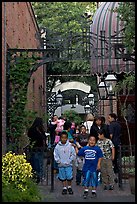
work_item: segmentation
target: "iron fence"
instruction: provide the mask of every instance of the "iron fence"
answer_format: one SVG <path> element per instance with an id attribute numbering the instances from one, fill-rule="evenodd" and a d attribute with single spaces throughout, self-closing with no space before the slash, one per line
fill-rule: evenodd
<path id="1" fill-rule="evenodd" d="M 124 187 L 123 186 L 123 183 L 127 181 L 128 178 L 129 180 L 129 176 L 132 172 L 132 174 L 135 174 L 135 145 L 120 145 L 119 148 L 118 153 L 119 151 L 118 162 L 119 169 L 118 178 L 118 183 L 120 188 Z"/>

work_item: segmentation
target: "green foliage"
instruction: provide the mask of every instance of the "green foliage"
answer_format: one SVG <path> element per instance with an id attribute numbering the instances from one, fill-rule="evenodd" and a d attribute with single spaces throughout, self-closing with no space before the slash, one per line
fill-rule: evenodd
<path id="1" fill-rule="evenodd" d="M 118 82 L 117 83 L 115 89 L 115 90 L 118 94 L 121 90 L 126 89 L 129 95 L 129 93 L 132 89 L 133 91 L 135 87 L 135 73 L 126 73 L 123 80 L 122 80 Z"/>
<path id="2" fill-rule="evenodd" d="M 9 152 L 2 156 L 2 201 L 5 202 L 24 202 L 28 201 L 29 202 L 33 202 L 40 201 L 41 197 L 41 196 L 38 189 L 36 184 L 32 179 L 33 174 L 31 165 L 27 162 L 26 157 L 25 155 L 15 155 L 15 153 Z"/>
<path id="3" fill-rule="evenodd" d="M 127 48 L 130 53 L 135 49 L 135 2 L 120 2 L 119 7 L 117 9 L 118 14 L 119 12 L 119 17 L 123 22 L 124 20 L 124 26 L 125 28 L 123 32 L 125 37 L 124 42 Z"/>
<path id="4" fill-rule="evenodd" d="M 28 178 L 32 178 L 32 168 L 30 164 L 26 160 L 26 156 L 24 155 L 15 155 L 15 153 L 9 152 L 7 154 L 2 156 L 2 182 L 6 184 L 14 183 L 15 187 L 23 191 L 27 189 L 26 183 L 26 179 Z"/>
<path id="5" fill-rule="evenodd" d="M 67 110 L 63 113 L 63 117 L 64 117 L 71 121 L 71 122 L 75 122 L 76 124 L 80 124 L 82 121 L 81 117 L 78 115 L 78 113 L 73 110 Z"/>
<path id="6" fill-rule="evenodd" d="M 134 92 L 135 86 L 135 73 L 126 73 L 123 80 L 119 81 L 116 86 L 115 89 L 114 87 L 116 93 L 120 93 L 122 90 L 126 90 L 127 94 L 126 95 L 125 101 L 124 102 L 122 106 L 121 104 L 121 113 L 123 117 L 126 117 L 127 113 L 127 109 L 126 104 L 127 98 L 130 92 L 131 91 L 133 90 Z"/>
<path id="7" fill-rule="evenodd" d="M 33 181 L 28 179 L 26 183 L 28 188 L 27 189 L 26 191 L 20 191 L 19 189 L 15 188 L 15 185 L 13 184 L 7 184 L 9 185 L 2 184 L 2 202 L 40 202 L 42 197 L 37 186 L 38 185 L 33 182 Z"/>
<path id="8" fill-rule="evenodd" d="M 68 55 L 68 50 L 69 44 L 70 34 L 71 32 L 73 36 L 73 40 L 71 42 L 72 49 L 74 49 L 74 56 L 80 57 L 79 52 L 86 56 L 88 55 L 83 44 L 82 31 L 88 31 L 90 25 L 92 21 L 93 14 L 95 13 L 97 6 L 97 2 L 31 2 L 39 25 L 39 27 L 46 28 L 47 37 L 51 45 L 53 41 L 54 48 L 58 48 L 58 46 L 62 46 L 64 50 L 62 53 Z M 52 75 L 75 74 L 80 74 L 78 75 L 86 74 L 90 74 L 90 60 L 80 59 L 79 60 L 61 61 L 62 62 L 49 63 L 47 67 L 47 74 Z M 48 80 L 50 80 L 49 87 L 49 91 L 55 86 L 55 81 L 59 79 L 62 82 L 68 81 L 68 77 L 58 77 L 48 77 Z M 87 12 L 91 12 L 91 17 L 87 18 L 83 16 Z M 87 78 L 86 83 L 91 82 Z M 79 77 L 80 82 L 82 78 Z M 78 51 L 75 51 L 77 47 Z M 73 80 L 72 78 L 71 76 L 71 80 Z"/>
<path id="9" fill-rule="evenodd" d="M 92 14 L 95 12 L 96 8 L 96 2 L 32 2 L 32 4 L 35 14 L 36 14 L 38 23 L 40 27 L 46 27 L 48 31 L 49 30 L 53 32 L 62 32 L 65 34 L 70 30 L 74 31 L 75 32 L 81 29 L 81 23 L 83 27 L 85 25 L 85 21 L 82 17 L 85 12 L 92 12 Z"/>
<path id="10" fill-rule="evenodd" d="M 124 119 L 126 124 L 128 137 L 129 141 L 130 149 L 131 156 L 132 156 L 131 143 L 131 137 L 129 129 L 128 122 L 126 117 L 127 117 L 128 110 L 127 105 L 127 100 L 129 95 L 132 90 L 133 94 L 135 90 L 135 74 L 134 72 L 132 73 L 126 73 L 123 80 L 119 81 L 114 89 L 114 90 L 118 95 L 118 99 L 119 99 L 121 115 Z M 119 95 L 120 92 L 122 91 L 124 90 L 126 91 L 126 95 L 123 103 L 122 105 Z"/>
<path id="11" fill-rule="evenodd" d="M 129 174 L 135 175 L 135 156 L 125 156 L 121 158 L 123 159 L 122 160 L 123 172 Z"/>
<path id="12" fill-rule="evenodd" d="M 36 59 L 27 56 L 27 53 L 23 53 L 22 56 L 11 56 L 10 63 L 10 72 L 8 76 L 7 74 L 7 79 L 10 85 L 10 102 L 8 105 L 7 116 L 8 120 L 7 135 L 9 143 L 8 148 L 8 150 L 11 150 L 18 151 L 18 145 L 19 147 L 18 141 L 19 143 L 18 138 L 21 137 L 26 130 L 32 122 L 35 116 L 36 116 L 36 112 L 27 110 L 26 109 L 25 107 L 27 103 L 27 94 L 28 84 L 30 80 L 31 73 L 30 71 L 32 67 L 35 63 Z"/>

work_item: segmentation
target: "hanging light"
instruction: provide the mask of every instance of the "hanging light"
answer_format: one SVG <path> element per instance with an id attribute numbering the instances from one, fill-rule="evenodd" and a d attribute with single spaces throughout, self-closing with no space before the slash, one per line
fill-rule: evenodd
<path id="1" fill-rule="evenodd" d="M 105 79 L 106 86 L 107 88 L 107 92 L 108 96 L 115 96 L 114 87 L 115 87 L 117 82 L 117 78 L 115 76 L 112 72 L 109 72 Z"/>
<path id="2" fill-rule="evenodd" d="M 107 99 L 108 94 L 107 91 L 107 85 L 106 84 L 103 76 L 101 76 L 100 81 L 97 87 L 99 95 L 99 97 L 102 101 L 103 100 Z"/>
<path id="3" fill-rule="evenodd" d="M 62 104 L 63 97 L 60 90 L 59 90 L 57 95 L 56 96 L 56 102 L 58 106 L 61 106 Z"/>
<path id="4" fill-rule="evenodd" d="M 95 94 L 91 93 L 91 90 L 88 96 L 88 102 L 90 106 L 94 106 L 94 95 Z"/>
<path id="5" fill-rule="evenodd" d="M 84 106 L 84 109 L 86 114 L 90 113 L 90 104 L 89 106 L 88 104 Z"/>

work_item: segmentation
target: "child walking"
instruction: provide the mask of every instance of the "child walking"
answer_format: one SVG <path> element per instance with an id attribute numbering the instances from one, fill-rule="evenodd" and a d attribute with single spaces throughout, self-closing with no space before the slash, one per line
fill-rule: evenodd
<path id="1" fill-rule="evenodd" d="M 103 158 L 101 162 L 101 173 L 102 183 L 104 186 L 104 190 L 113 190 L 114 188 L 114 173 L 112 163 L 113 159 L 114 161 L 115 150 L 114 145 L 110 139 L 106 138 L 105 139 L 104 133 L 105 135 L 104 129 L 100 129 L 98 132 L 98 136 L 99 140 L 98 140 L 96 145 L 100 147 L 103 153 Z"/>
<path id="2" fill-rule="evenodd" d="M 77 155 L 80 156 L 84 157 L 84 164 L 82 170 L 83 174 L 83 178 L 84 192 L 83 196 L 85 199 L 88 195 L 90 185 L 92 188 L 92 196 L 90 197 L 97 197 L 96 190 L 98 184 L 97 171 L 100 170 L 100 166 L 103 155 L 101 149 L 97 146 L 96 145 L 96 139 L 95 137 L 90 135 L 88 139 L 88 145 L 83 147 L 79 150 L 78 150 L 76 146 L 76 149 Z"/>
<path id="3" fill-rule="evenodd" d="M 66 131 L 62 131 L 61 135 L 60 136 L 60 140 L 56 146 L 55 145 L 54 152 L 54 158 L 55 160 L 58 164 L 59 171 L 58 175 L 58 179 L 62 182 L 63 187 L 62 194 L 67 194 L 67 190 L 69 194 L 73 194 L 72 186 L 71 186 L 73 178 L 73 170 L 72 163 L 76 158 L 76 153 L 73 145 L 69 142 L 68 137 L 68 135 Z"/>
<path id="4" fill-rule="evenodd" d="M 83 125 L 81 125 L 80 129 L 80 133 L 78 135 L 76 139 L 76 145 L 78 149 L 79 149 L 87 145 L 88 141 L 89 134 L 87 133 L 86 132 L 86 127 Z M 82 157 L 77 156 L 76 159 L 76 184 L 79 185 L 81 184 L 82 173 L 82 169 L 84 161 L 84 158 Z"/>

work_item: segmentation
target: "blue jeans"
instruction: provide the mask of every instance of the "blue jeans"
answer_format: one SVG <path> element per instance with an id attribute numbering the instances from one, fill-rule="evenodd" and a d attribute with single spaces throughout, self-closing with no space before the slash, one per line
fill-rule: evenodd
<path id="1" fill-rule="evenodd" d="M 93 187 L 97 187 L 98 183 L 97 174 L 97 172 L 91 172 L 88 170 L 87 172 L 83 172 L 83 177 L 84 177 L 83 181 L 83 185 L 87 187 L 92 186 Z"/>
<path id="2" fill-rule="evenodd" d="M 31 159 L 30 157 L 30 162 L 34 171 L 35 171 L 38 181 L 41 181 L 43 176 L 43 166 L 44 154 L 41 150 L 41 152 L 32 152 Z"/>

